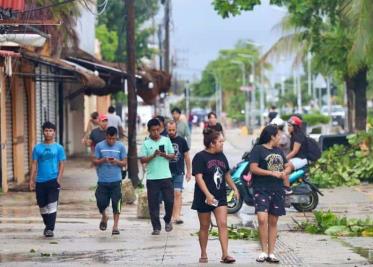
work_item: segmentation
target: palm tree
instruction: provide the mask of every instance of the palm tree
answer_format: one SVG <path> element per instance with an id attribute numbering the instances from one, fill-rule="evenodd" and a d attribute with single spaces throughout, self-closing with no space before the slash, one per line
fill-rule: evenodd
<path id="1" fill-rule="evenodd" d="M 88 5 L 92 3 L 92 0 L 71 1 L 60 5 L 56 5 L 56 1 L 52 0 L 26 0 L 26 10 L 38 9 L 40 7 L 45 7 L 50 6 L 49 8 L 41 9 L 34 11 L 21 13 L 19 17 L 26 20 L 39 19 L 52 19 L 61 22 L 61 26 L 43 26 L 43 31 L 51 35 L 50 41 L 51 51 L 52 55 L 60 55 L 63 47 L 67 45 L 73 47 L 77 47 L 79 42 L 78 36 L 75 30 L 77 19 L 80 15 L 80 7 L 83 5 Z"/>

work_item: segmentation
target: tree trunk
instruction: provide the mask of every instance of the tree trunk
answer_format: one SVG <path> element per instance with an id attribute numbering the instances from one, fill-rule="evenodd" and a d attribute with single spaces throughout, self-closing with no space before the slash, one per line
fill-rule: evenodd
<path id="1" fill-rule="evenodd" d="M 351 77 L 347 77 L 345 80 L 346 84 L 347 104 L 347 110 L 348 108 L 347 115 L 347 122 L 348 132 L 352 133 L 353 132 L 355 131 L 354 116 L 355 107 L 354 104 L 355 104 L 354 97 L 355 99 L 354 90 L 354 81 Z"/>
<path id="2" fill-rule="evenodd" d="M 136 61 L 135 54 L 135 11 L 134 0 L 124 0 L 127 8 L 127 63 L 128 81 L 128 144 L 129 148 L 128 159 L 128 175 L 131 180 L 134 187 L 138 186 L 140 181 L 138 175 L 137 145 L 136 142 L 136 130 L 137 108 L 136 82 L 135 73 L 136 69 L 135 68 Z"/>
<path id="3" fill-rule="evenodd" d="M 368 84 L 367 79 L 367 71 L 368 71 L 367 67 L 363 67 L 365 68 L 362 68 L 355 74 L 353 78 L 354 82 L 355 100 L 355 127 L 357 131 L 366 131 L 367 113 L 367 101 L 366 92 Z"/>

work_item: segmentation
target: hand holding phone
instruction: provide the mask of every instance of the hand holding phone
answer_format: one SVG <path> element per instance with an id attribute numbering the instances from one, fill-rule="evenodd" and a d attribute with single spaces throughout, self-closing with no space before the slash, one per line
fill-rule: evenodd
<path id="1" fill-rule="evenodd" d="M 165 149 L 164 145 L 160 145 L 159 147 L 159 151 L 163 153 L 165 152 Z"/>

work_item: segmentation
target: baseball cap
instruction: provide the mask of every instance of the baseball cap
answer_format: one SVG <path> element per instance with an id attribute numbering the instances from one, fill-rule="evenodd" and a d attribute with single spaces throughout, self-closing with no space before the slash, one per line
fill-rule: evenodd
<path id="1" fill-rule="evenodd" d="M 99 121 L 101 121 L 108 120 L 108 119 L 107 115 L 103 114 L 100 114 L 99 117 Z"/>
<path id="2" fill-rule="evenodd" d="M 288 119 L 288 123 L 296 126 L 300 126 L 302 125 L 302 121 L 299 117 L 295 116 L 291 116 L 289 120 Z"/>

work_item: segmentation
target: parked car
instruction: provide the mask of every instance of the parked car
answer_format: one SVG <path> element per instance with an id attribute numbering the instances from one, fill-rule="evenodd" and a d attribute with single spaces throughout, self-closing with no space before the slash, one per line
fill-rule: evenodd
<path id="1" fill-rule="evenodd" d="M 346 115 L 344 107 L 340 105 L 332 105 L 331 107 L 331 111 L 332 123 L 335 125 L 340 125 L 343 129 Z M 323 106 L 321 109 L 321 114 L 328 116 L 329 114 L 329 107 L 327 106 Z"/>

